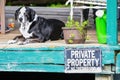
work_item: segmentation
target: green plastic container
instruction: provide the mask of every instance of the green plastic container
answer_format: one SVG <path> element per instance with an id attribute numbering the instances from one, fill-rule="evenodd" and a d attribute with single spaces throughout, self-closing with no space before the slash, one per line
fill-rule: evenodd
<path id="1" fill-rule="evenodd" d="M 98 42 L 99 43 L 103 44 L 107 43 L 107 37 L 106 39 L 107 34 L 106 36 L 107 32 L 106 27 L 106 14 L 105 14 L 101 17 L 96 17 L 95 22 L 96 20 L 96 30 Z"/>

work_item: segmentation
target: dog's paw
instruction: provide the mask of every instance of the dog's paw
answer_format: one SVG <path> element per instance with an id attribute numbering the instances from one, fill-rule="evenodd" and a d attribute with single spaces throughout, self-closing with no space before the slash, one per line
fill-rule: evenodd
<path id="1" fill-rule="evenodd" d="M 25 45 L 31 42 L 29 41 L 31 40 L 25 40 L 24 42 L 20 41 L 16 44 L 20 45 Z"/>
<path id="2" fill-rule="evenodd" d="M 24 42 L 20 41 L 16 44 L 20 45 L 24 45 Z"/>
<path id="3" fill-rule="evenodd" d="M 11 44 L 13 44 L 17 42 L 17 40 L 10 40 L 6 43 Z"/>

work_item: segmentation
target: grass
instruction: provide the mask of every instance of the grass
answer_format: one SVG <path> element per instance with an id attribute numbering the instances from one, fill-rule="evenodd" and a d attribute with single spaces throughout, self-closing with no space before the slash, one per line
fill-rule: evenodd
<path id="1" fill-rule="evenodd" d="M 64 4 L 59 3 L 55 4 L 51 4 L 50 6 L 47 7 L 57 8 L 66 7 L 70 6 L 68 4 L 67 6 Z"/>

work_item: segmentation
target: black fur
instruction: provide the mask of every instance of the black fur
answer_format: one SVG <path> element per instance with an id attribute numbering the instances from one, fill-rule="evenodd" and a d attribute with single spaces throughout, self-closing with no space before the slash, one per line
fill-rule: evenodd
<path id="1" fill-rule="evenodd" d="M 18 8 L 15 12 L 15 20 L 19 19 L 18 18 L 19 12 L 22 7 Z"/>
<path id="2" fill-rule="evenodd" d="M 33 9 L 31 9 L 28 7 L 26 7 L 26 14 L 25 14 L 27 17 L 29 21 L 29 22 L 33 21 L 36 13 Z"/>
<path id="3" fill-rule="evenodd" d="M 62 27 L 64 27 L 65 26 L 63 22 L 59 20 L 53 19 L 47 19 L 40 17 L 38 17 L 38 20 L 33 22 L 33 23 L 30 27 L 29 32 L 28 30 L 29 33 L 33 32 L 34 36 L 38 37 L 42 42 L 44 42 L 48 40 L 57 40 L 61 38 L 62 40 L 63 38 L 63 34 Z"/>
<path id="4" fill-rule="evenodd" d="M 35 17 L 36 13 L 34 10 L 28 7 L 26 7 L 26 14 L 25 14 L 29 22 L 33 22 L 32 23 L 30 26 L 30 29 L 29 27 L 28 33 L 33 33 L 33 36 L 30 38 L 37 38 L 41 41 L 39 42 L 44 42 L 50 40 L 57 40 L 61 38 L 62 40 L 63 38 L 63 34 L 62 27 L 66 26 L 65 25 L 64 22 L 61 21 L 56 19 L 46 19 L 42 17 L 38 16 L 37 19 L 38 20 L 33 21 Z M 15 17 L 17 20 L 17 16 L 20 14 L 18 14 L 20 9 L 21 9 L 20 7 L 17 11 L 16 9 Z"/>

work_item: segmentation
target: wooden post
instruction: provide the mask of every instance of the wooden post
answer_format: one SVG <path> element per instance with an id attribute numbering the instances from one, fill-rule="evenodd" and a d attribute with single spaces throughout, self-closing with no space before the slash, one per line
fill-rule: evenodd
<path id="1" fill-rule="evenodd" d="M 6 0 L 0 0 L 0 16 L 1 20 L 0 18 L 1 22 L 1 33 L 4 34 L 5 34 L 5 4 Z"/>
<path id="2" fill-rule="evenodd" d="M 118 43 L 118 37 L 117 24 L 117 0 L 107 0 L 107 44 L 110 45 L 117 45 Z"/>
<path id="3" fill-rule="evenodd" d="M 111 74 L 96 74 L 95 76 L 95 80 L 113 80 L 113 75 Z"/>

